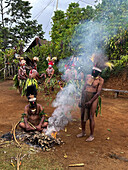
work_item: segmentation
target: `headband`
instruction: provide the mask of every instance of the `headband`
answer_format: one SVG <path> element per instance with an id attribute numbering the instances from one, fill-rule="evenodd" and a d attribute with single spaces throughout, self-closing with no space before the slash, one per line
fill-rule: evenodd
<path id="1" fill-rule="evenodd" d="M 100 72 L 102 72 L 102 70 L 97 67 L 95 67 L 91 68 Z"/>
<path id="2" fill-rule="evenodd" d="M 28 101 L 30 102 L 35 101 L 36 101 L 36 98 L 30 98 Z"/>

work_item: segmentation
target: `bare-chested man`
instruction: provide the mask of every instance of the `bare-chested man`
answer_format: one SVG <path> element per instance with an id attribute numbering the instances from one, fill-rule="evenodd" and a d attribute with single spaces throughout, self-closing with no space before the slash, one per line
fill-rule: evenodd
<path id="1" fill-rule="evenodd" d="M 25 60 L 21 60 L 20 65 L 20 67 L 18 71 L 18 75 L 19 87 L 19 91 L 21 95 L 22 91 L 22 87 L 23 88 L 22 86 L 24 80 L 25 81 L 28 77 L 28 75 L 26 73 L 26 69 L 25 64 L 26 66 L 26 61 Z"/>
<path id="2" fill-rule="evenodd" d="M 46 77 L 44 84 L 45 93 L 48 95 L 49 93 L 50 95 L 50 91 L 54 91 L 54 88 L 56 80 L 54 76 L 54 68 L 52 66 L 54 65 L 50 64 L 49 63 L 47 70 L 46 68 L 46 72 L 45 79 Z"/>
<path id="3" fill-rule="evenodd" d="M 80 106 L 81 108 L 81 121 L 82 133 L 78 134 L 77 137 L 81 137 L 86 136 L 85 130 L 86 122 L 89 118 L 90 122 L 90 134 L 89 138 L 87 138 L 86 142 L 91 141 L 95 140 L 94 139 L 94 135 L 93 137 L 95 124 L 94 120 L 94 116 L 97 108 L 98 100 L 98 98 L 101 92 L 102 87 L 104 82 L 104 80 L 100 75 L 101 71 L 102 70 L 96 67 L 93 67 L 92 71 L 92 75 L 87 75 L 85 82 L 84 89 L 83 87 L 82 93 Z"/>
<path id="4" fill-rule="evenodd" d="M 29 104 L 25 106 L 24 119 L 20 122 L 19 126 L 20 124 L 20 127 L 27 131 L 35 131 L 33 130 L 41 131 L 45 128 L 46 130 L 48 123 L 47 119 L 43 111 L 43 109 L 41 105 L 36 103 L 36 98 L 30 98 L 29 100 Z"/>
<path id="5" fill-rule="evenodd" d="M 37 80 L 42 78 L 42 77 L 46 75 L 44 74 L 41 75 L 41 77 L 35 68 L 32 68 L 29 73 L 29 78 L 32 79 L 33 78 Z"/>
<path id="6" fill-rule="evenodd" d="M 47 83 L 50 83 L 50 81 L 54 74 L 54 70 L 52 66 L 53 65 L 49 65 L 47 69 L 46 68 L 47 77 L 48 75 Z"/>

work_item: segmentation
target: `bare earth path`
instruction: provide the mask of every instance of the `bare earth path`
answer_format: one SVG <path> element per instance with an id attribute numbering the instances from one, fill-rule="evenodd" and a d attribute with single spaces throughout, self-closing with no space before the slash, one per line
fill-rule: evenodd
<path id="1" fill-rule="evenodd" d="M 86 166 L 82 167 L 69 168 L 74 170 L 76 169 L 80 170 L 85 169 L 91 169 L 100 170 L 104 169 L 109 170 L 120 169 L 118 170 L 124 169 L 122 170 L 128 169 L 128 162 L 124 162 L 123 160 L 113 159 L 109 157 L 109 154 L 115 153 L 117 155 L 128 159 L 128 97 L 120 97 L 116 99 L 106 97 L 102 96 L 102 116 L 98 115 L 95 119 L 96 126 L 95 127 L 95 140 L 90 143 L 85 142 L 86 137 L 78 139 L 76 136 L 80 131 L 80 112 L 78 108 L 72 113 L 73 121 L 66 127 L 68 132 L 62 131 L 58 134 L 65 143 L 65 144 L 57 147 L 55 151 L 51 153 L 49 152 L 44 155 L 48 157 L 52 155 L 63 165 L 64 169 L 68 169 L 69 164 L 76 163 L 84 163 Z M 12 81 L 6 81 L 0 83 L 0 133 L 1 135 L 11 130 L 12 125 L 20 120 L 21 115 L 24 111 L 24 108 L 27 103 L 27 99 L 24 97 L 21 98 L 19 94 L 16 90 L 12 89 L 13 83 Z M 38 95 L 38 102 L 44 106 L 46 112 L 51 115 L 54 109 L 47 103 L 41 91 Z M 89 125 L 87 122 L 87 138 L 89 134 Z M 38 156 L 43 156 L 44 152 L 40 152 Z"/>

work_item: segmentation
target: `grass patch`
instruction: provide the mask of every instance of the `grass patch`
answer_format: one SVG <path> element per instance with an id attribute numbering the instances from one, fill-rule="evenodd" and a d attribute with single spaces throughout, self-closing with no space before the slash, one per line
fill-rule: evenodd
<path id="1" fill-rule="evenodd" d="M 18 148 L 13 142 L 10 144 L 0 146 L 3 148 L 0 148 L 0 169 L 3 170 L 12 170 L 16 169 L 17 165 L 17 163 L 15 159 L 18 156 L 16 155 L 21 153 L 21 156 L 19 156 L 24 158 L 21 161 L 21 163 L 20 170 L 41 170 L 63 170 L 62 164 L 56 161 L 58 160 L 55 159 L 55 155 L 53 155 L 53 151 L 47 152 L 43 152 L 42 150 L 36 149 L 32 147 L 28 146 L 30 145 L 23 144 L 21 148 Z M 11 159 L 14 165 L 14 167 L 11 163 Z M 25 155 L 24 157 L 22 156 Z"/>
<path id="2" fill-rule="evenodd" d="M 9 90 L 17 90 L 16 87 L 12 86 L 13 87 L 9 87 Z"/>

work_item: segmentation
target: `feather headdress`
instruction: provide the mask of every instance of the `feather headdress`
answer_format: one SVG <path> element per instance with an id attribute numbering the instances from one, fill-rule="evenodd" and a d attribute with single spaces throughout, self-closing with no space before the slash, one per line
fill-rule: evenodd
<path id="1" fill-rule="evenodd" d="M 57 57 L 52 57 L 52 59 L 50 55 L 47 55 L 49 56 L 45 59 L 48 61 L 48 65 L 52 65 L 53 67 L 55 60 L 57 60 Z"/>
<path id="2" fill-rule="evenodd" d="M 104 54 L 103 53 L 94 53 L 91 58 L 92 63 L 93 61 L 93 66 L 96 68 L 100 69 L 101 71 L 107 67 L 110 67 L 108 68 L 112 69 L 114 65 L 110 62 L 106 60 L 108 59 L 104 56 Z"/>
<path id="3" fill-rule="evenodd" d="M 39 60 L 39 58 L 35 56 L 33 59 L 33 60 L 38 62 Z"/>

